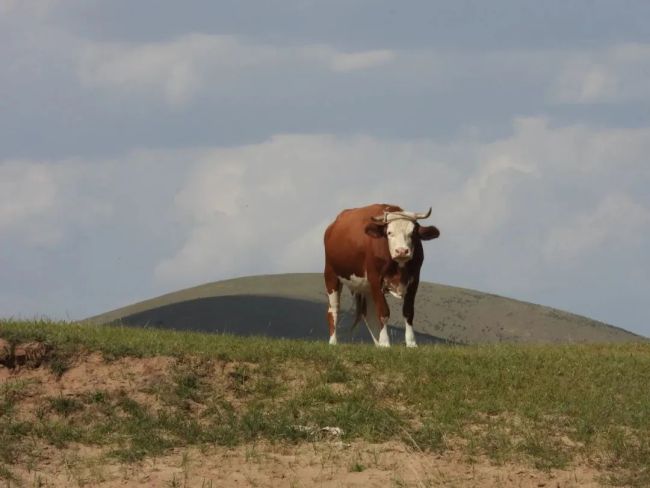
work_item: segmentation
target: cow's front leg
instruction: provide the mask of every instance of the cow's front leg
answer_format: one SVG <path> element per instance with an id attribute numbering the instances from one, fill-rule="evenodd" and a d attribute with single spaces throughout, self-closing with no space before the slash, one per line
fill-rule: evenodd
<path id="1" fill-rule="evenodd" d="M 405 342 L 407 347 L 417 347 L 417 345 L 413 328 L 414 310 L 414 303 L 419 281 L 416 278 L 409 286 L 404 299 L 403 308 L 403 314 L 405 322 Z"/>
<path id="2" fill-rule="evenodd" d="M 390 310 L 385 298 L 385 296 L 381 289 L 380 285 L 372 288 L 371 292 L 375 306 L 376 316 L 379 322 L 379 338 L 376 345 L 380 347 L 390 347 L 390 339 L 388 333 L 388 323 L 390 315 Z"/>

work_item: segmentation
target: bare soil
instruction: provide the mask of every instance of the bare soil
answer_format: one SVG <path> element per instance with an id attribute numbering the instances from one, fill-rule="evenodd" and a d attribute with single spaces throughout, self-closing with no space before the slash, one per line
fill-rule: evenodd
<path id="1" fill-rule="evenodd" d="M 233 448 L 210 448 L 203 450 L 192 448 L 176 450 L 168 455 L 133 464 L 119 464 L 103 455 L 102 451 L 81 446 L 73 446 L 64 450 L 50 450 L 47 461 L 34 470 L 29 471 L 26 466 L 20 466 L 16 473 L 36 486 L 53 487 L 87 486 L 118 487 L 150 486 L 155 487 L 299 487 L 313 486 L 326 487 L 522 487 L 595 487 L 600 486 L 597 471 L 583 466 L 575 466 L 569 469 L 545 472 L 514 464 L 495 465 L 482 458 L 471 459 L 453 452 L 440 455 L 416 452 L 399 443 L 368 444 L 364 443 L 319 442 L 299 445 L 250 444 Z"/>

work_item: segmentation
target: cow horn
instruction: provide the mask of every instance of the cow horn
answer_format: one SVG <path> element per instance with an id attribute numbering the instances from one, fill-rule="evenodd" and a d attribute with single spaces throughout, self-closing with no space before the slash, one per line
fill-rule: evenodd
<path id="1" fill-rule="evenodd" d="M 428 218 L 431 214 L 432 210 L 431 206 L 428 211 L 424 213 L 408 212 L 404 211 L 388 212 L 386 210 L 382 216 L 374 216 L 371 218 L 374 222 L 379 223 L 386 224 L 390 221 L 400 219 L 405 219 L 415 221 Z"/>
<path id="2" fill-rule="evenodd" d="M 431 214 L 432 212 L 432 207 L 430 207 L 426 213 L 416 213 L 414 214 L 414 218 L 415 220 L 424 219 L 428 218 Z"/>

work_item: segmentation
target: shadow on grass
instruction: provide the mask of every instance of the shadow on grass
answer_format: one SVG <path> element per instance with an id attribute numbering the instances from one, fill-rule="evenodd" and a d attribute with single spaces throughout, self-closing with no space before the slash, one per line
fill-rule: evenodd
<path id="1" fill-rule="evenodd" d="M 314 340 L 327 340 L 329 335 L 326 317 L 326 305 L 315 302 L 288 298 L 246 295 L 215 297 L 190 300 L 150 309 L 146 311 L 123 317 L 120 321 L 122 325 L 151 327 L 184 331 L 224 333 L 242 336 L 262 336 L 276 338 Z M 358 342 L 371 343 L 372 339 L 365 325 L 361 324 L 351 331 L 352 316 L 349 312 L 343 311 L 338 336 L 340 342 Z M 404 332 L 401 328 L 389 326 L 389 335 L 393 343 L 404 343 Z M 420 343 L 449 343 L 437 337 L 416 332 L 416 340 Z M 396 322 L 402 318 L 392 318 Z"/>

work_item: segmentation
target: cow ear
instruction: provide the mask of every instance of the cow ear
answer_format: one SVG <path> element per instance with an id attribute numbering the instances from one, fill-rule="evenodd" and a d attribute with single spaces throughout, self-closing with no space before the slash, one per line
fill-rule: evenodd
<path id="1" fill-rule="evenodd" d="M 385 236 L 385 225 L 374 223 L 368 223 L 365 228 L 365 233 L 370 236 L 376 238 L 380 238 Z"/>
<path id="2" fill-rule="evenodd" d="M 438 229 L 434 226 L 418 226 L 418 233 L 421 240 L 431 240 L 439 237 L 440 233 Z"/>

